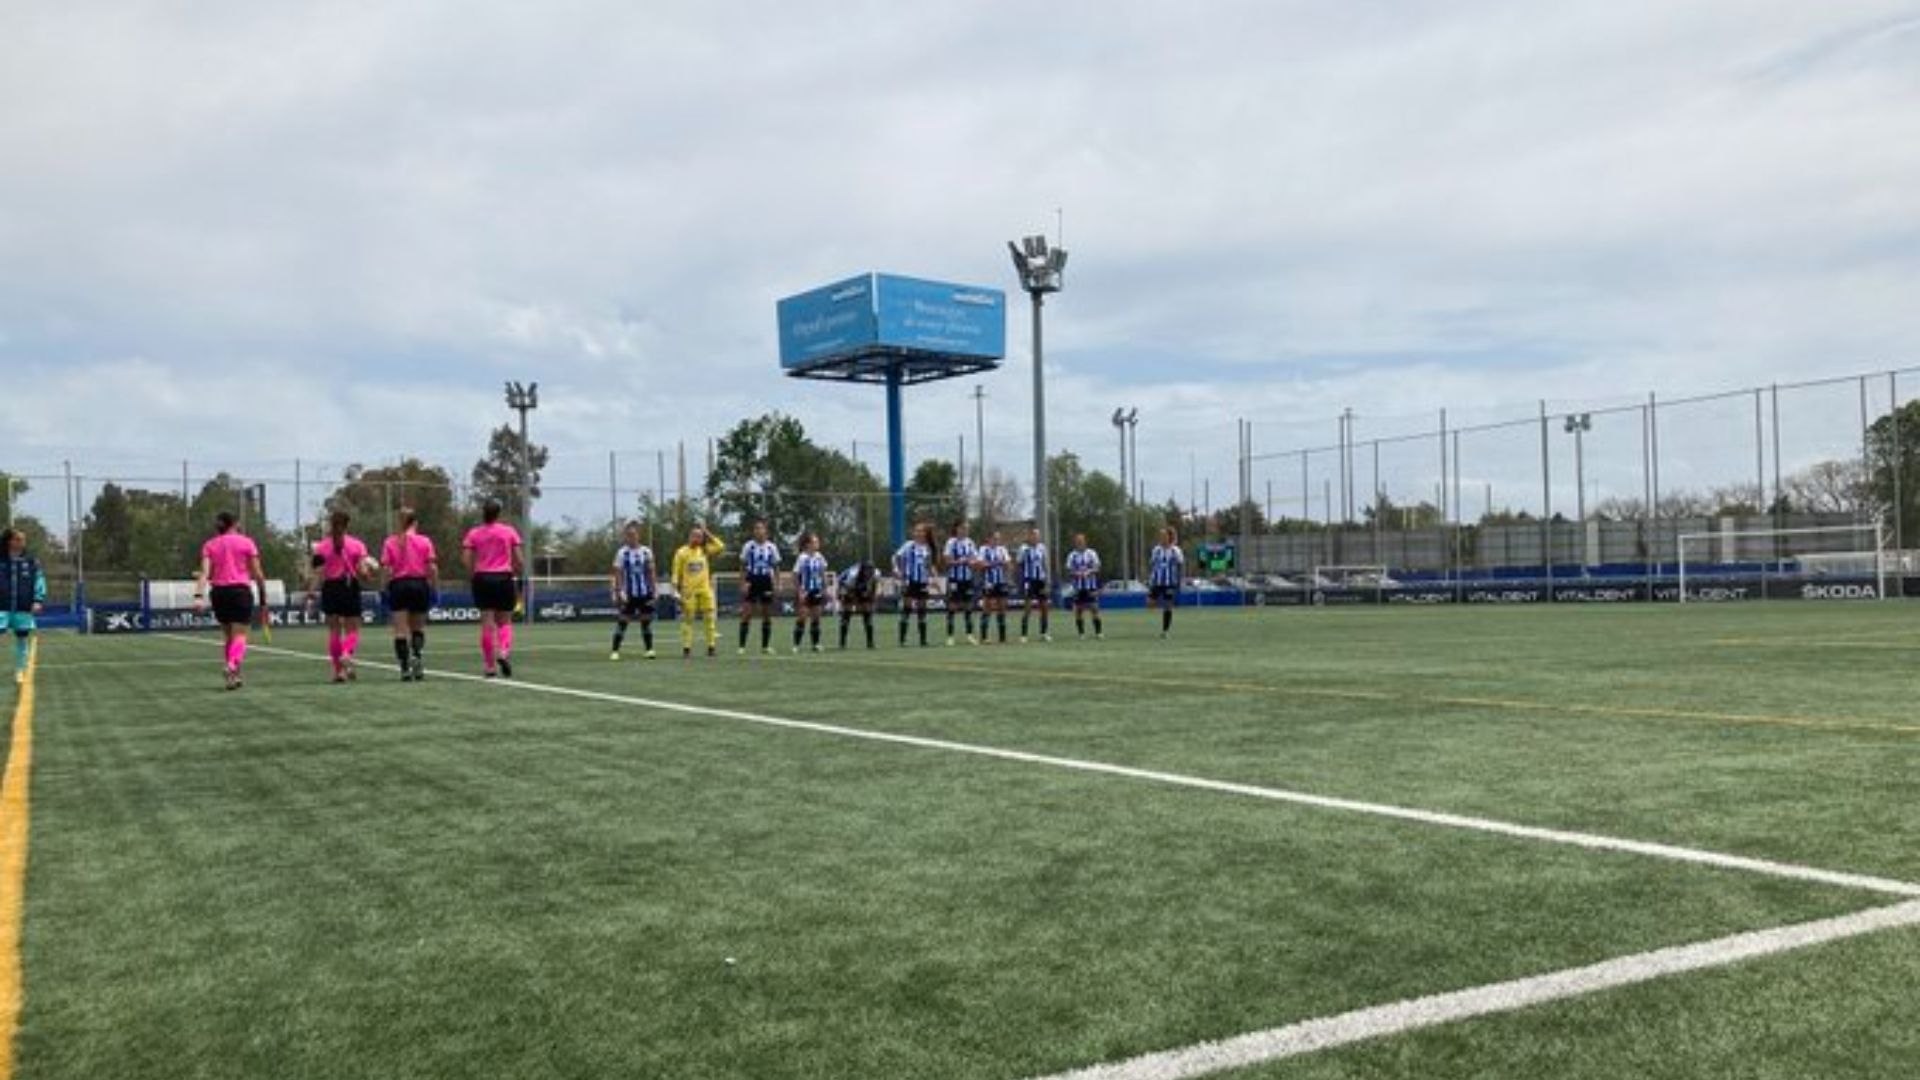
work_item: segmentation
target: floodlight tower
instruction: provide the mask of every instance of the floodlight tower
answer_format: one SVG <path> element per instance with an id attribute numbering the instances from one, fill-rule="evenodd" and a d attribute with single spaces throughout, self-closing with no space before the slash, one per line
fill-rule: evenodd
<path id="1" fill-rule="evenodd" d="M 1582 533 L 1582 549 L 1583 575 L 1592 563 L 1591 552 L 1587 543 L 1586 504 L 1586 495 L 1584 479 L 1584 455 L 1583 450 L 1584 434 L 1592 430 L 1592 418 L 1590 412 L 1565 415 L 1563 431 L 1574 436 L 1577 492 L 1576 512 Z"/>
<path id="2" fill-rule="evenodd" d="M 1119 436 L 1120 461 L 1120 482 L 1123 491 L 1121 541 L 1121 566 L 1124 575 L 1123 580 L 1134 580 L 1134 565 L 1130 556 L 1133 529 L 1132 518 L 1132 489 L 1129 479 L 1129 429 L 1137 423 L 1138 410 L 1121 407 L 1114 410 L 1111 421 Z"/>
<path id="3" fill-rule="evenodd" d="M 538 382 L 523 385 L 509 380 L 505 385 L 506 400 L 509 407 L 517 412 L 519 417 L 519 466 L 525 550 L 531 551 L 534 540 L 532 512 L 533 498 L 532 470 L 528 429 L 528 414 L 538 407 Z M 525 590 L 529 595 L 522 597 L 531 620 L 533 608 L 531 594 L 533 576 L 531 562 L 527 569 Z"/>
<path id="4" fill-rule="evenodd" d="M 1023 289 L 1031 297 L 1032 315 L 1035 522 L 1048 551 L 1052 551 L 1046 466 L 1045 411 L 1043 361 L 1043 310 L 1045 294 L 1061 292 L 1068 253 L 1064 248 L 1050 247 L 1044 235 L 1032 235 L 1017 243 L 1009 241 L 1008 246 Z"/>

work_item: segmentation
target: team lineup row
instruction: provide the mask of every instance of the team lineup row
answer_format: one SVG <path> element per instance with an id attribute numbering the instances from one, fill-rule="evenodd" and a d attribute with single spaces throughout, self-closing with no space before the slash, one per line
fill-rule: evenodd
<path id="1" fill-rule="evenodd" d="M 1041 641 L 1051 641 L 1049 557 L 1038 529 L 1014 552 L 996 531 L 978 545 L 960 520 L 937 551 L 933 526 L 920 523 L 890 561 L 901 592 L 898 644 L 907 645 L 910 622 L 916 625 L 920 646 L 928 645 L 927 616 L 934 578 L 944 575 L 948 645 L 955 644 L 957 619 L 969 644 L 1008 641 L 1007 611 L 1016 583 L 1023 599 L 1019 640 L 1027 641 L 1037 611 Z M 385 539 L 379 559 L 350 531 L 351 516 L 340 510 L 330 515 L 328 536 L 313 544 L 306 602 L 324 614 L 333 681 L 354 682 L 363 615 L 362 589 L 381 583 L 392 618 L 394 655 L 403 681 L 425 678 L 426 620 L 439 570 L 438 554 L 409 508 L 401 512 L 401 531 Z M 523 539 L 501 516 L 501 504 L 488 501 L 477 524 L 462 539 L 461 559 L 480 618 L 480 649 L 485 677 L 512 677 L 513 617 L 522 607 Z M 211 609 L 224 634 L 224 680 L 229 690 L 242 688 L 249 627 L 266 609 L 266 580 L 256 544 L 236 529 L 234 515 L 221 513 L 201 553 L 194 595 L 196 611 Z M 821 618 L 831 605 L 840 613 L 840 648 L 846 647 L 853 616 L 860 616 L 868 649 L 874 647 L 873 616 L 882 574 L 865 559 L 834 574 L 812 533 L 802 535 L 791 570 L 796 596 L 793 647 L 821 650 Z M 712 561 L 726 550 L 724 540 L 701 523 L 674 553 L 669 576 L 679 602 L 682 656 L 693 657 L 696 622 L 703 624 L 706 655 L 718 654 L 718 614 Z M 646 657 L 655 657 L 652 624 L 660 588 L 656 560 L 637 523 L 629 523 L 611 569 L 611 594 L 618 613 L 610 654 L 617 660 L 631 622 L 640 621 Z M 781 552 L 762 521 L 740 551 L 744 582 L 738 648 L 745 653 L 755 616 L 760 620 L 760 648 L 772 652 L 772 618 Z M 1077 630 L 1084 637 L 1090 617 L 1095 640 L 1105 637 L 1099 606 L 1100 557 L 1079 534 L 1065 560 Z M 1184 558 L 1173 529 L 1164 529 L 1150 556 L 1149 604 L 1160 609 L 1162 637 L 1170 632 Z"/>

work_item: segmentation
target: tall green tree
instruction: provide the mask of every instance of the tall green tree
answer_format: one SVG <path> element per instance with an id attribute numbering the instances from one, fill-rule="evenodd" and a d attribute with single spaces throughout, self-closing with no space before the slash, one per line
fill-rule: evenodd
<path id="1" fill-rule="evenodd" d="M 316 538 L 325 527 L 325 519 L 333 509 L 344 509 L 354 518 L 351 528 L 377 552 L 384 537 L 398 530 L 399 511 L 410 507 L 417 513 L 421 533 L 433 541 L 444 576 L 457 576 L 459 545 L 463 530 L 462 510 L 454 501 L 452 477 L 444 469 L 410 456 L 395 464 L 371 467 L 354 464 L 344 469 L 342 482 L 329 496 L 319 521 L 302 524 L 302 531 Z"/>
<path id="2" fill-rule="evenodd" d="M 936 534 L 945 535 L 944 525 L 964 514 L 958 471 L 953 462 L 928 458 L 917 465 L 904 490 L 909 526 L 923 521 L 936 525 Z"/>
<path id="3" fill-rule="evenodd" d="M 784 545 L 792 545 L 803 532 L 819 533 L 823 549 L 836 564 L 869 553 L 875 528 L 885 529 L 884 490 L 870 470 L 837 450 L 813 443 L 800 421 L 778 412 L 738 422 L 716 445 L 715 461 L 705 492 L 721 518 L 714 523 L 737 551 L 739 536 L 753 520 L 766 520 L 773 535 Z M 678 545 L 692 523 L 688 509 L 670 503 L 663 507 L 642 506 L 657 514 L 671 510 L 670 543 Z"/>
<path id="4" fill-rule="evenodd" d="M 111 481 L 102 486 L 87 515 L 87 558 L 90 566 L 104 571 L 125 572 L 132 571 L 134 523 L 132 501 L 126 490 Z"/>
<path id="5" fill-rule="evenodd" d="M 1869 474 L 1867 481 L 1868 496 L 1890 526 L 1896 526 L 1904 541 L 1911 546 L 1920 534 L 1920 400 L 1907 402 L 1877 419 L 1869 426 L 1866 437 Z"/>
<path id="6" fill-rule="evenodd" d="M 522 441 L 517 430 L 510 425 L 502 425 L 491 432 L 485 454 L 474 465 L 470 473 L 472 507 L 476 510 L 488 500 L 497 500 L 503 507 L 507 517 L 516 522 L 525 521 L 527 513 L 521 480 L 522 462 L 521 455 Z M 549 460 L 549 448 L 529 441 L 527 445 L 527 464 L 530 470 L 529 485 L 532 498 L 539 498 L 541 475 Z"/>

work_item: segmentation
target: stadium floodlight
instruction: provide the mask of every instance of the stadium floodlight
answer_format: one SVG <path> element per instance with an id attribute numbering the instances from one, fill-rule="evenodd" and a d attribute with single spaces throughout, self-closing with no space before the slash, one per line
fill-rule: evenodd
<path id="1" fill-rule="evenodd" d="M 1044 543 L 1050 540 L 1049 502 L 1046 469 L 1046 457 L 1042 311 L 1045 294 L 1062 291 L 1067 252 L 1060 248 L 1050 248 L 1044 235 L 1031 235 L 1008 245 L 1023 290 L 1030 295 L 1032 307 L 1033 394 L 1034 422 L 1034 492 L 1035 522 Z M 1048 551 L 1052 553 L 1053 545 L 1048 542 Z"/>
<path id="2" fill-rule="evenodd" d="M 538 382 L 523 385 L 511 380 L 505 384 L 507 405 L 519 414 L 519 467 L 525 541 L 530 545 L 534 536 L 532 515 L 533 495 L 532 473 L 528 427 L 528 414 L 538 407 Z M 523 599 L 526 604 L 530 619 L 532 611 L 532 583 L 530 574 Z"/>
<path id="3" fill-rule="evenodd" d="M 1586 493 L 1584 479 L 1584 434 L 1592 430 L 1592 417 L 1590 413 L 1566 414 L 1563 424 L 1564 432 L 1573 435 L 1575 444 L 1576 486 L 1576 514 L 1582 530 L 1582 571 L 1584 575 L 1594 561 L 1586 523 Z"/>

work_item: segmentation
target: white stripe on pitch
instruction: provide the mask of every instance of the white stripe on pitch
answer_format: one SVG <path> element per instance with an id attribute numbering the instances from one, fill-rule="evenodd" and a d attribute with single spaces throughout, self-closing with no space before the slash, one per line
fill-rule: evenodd
<path id="1" fill-rule="evenodd" d="M 1595 850 L 1619 852 L 1920 899 L 1920 884 L 1653 842 L 1537 827 L 1483 818 L 1383 804 L 996 747 L 775 717 L 758 713 L 513 680 L 486 680 L 470 674 L 440 671 L 434 678 L 489 683 L 503 688 L 708 717 L 859 740 L 942 751 L 1340 811 Z M 324 661 L 323 655 L 255 645 L 259 651 Z M 201 640 L 176 634 L 156 635 L 198 644 Z M 362 665 L 397 670 L 393 665 L 363 661 Z"/>
<path id="2" fill-rule="evenodd" d="M 1704 942 L 1656 950 L 1576 968 L 1358 1010 L 1049 1076 L 1042 1080 L 1185 1080 L 1473 1018 L 1499 1014 L 1683 973 L 1704 970 L 1871 933 L 1920 924 L 1920 900 L 1850 915 L 1729 936 Z"/>

